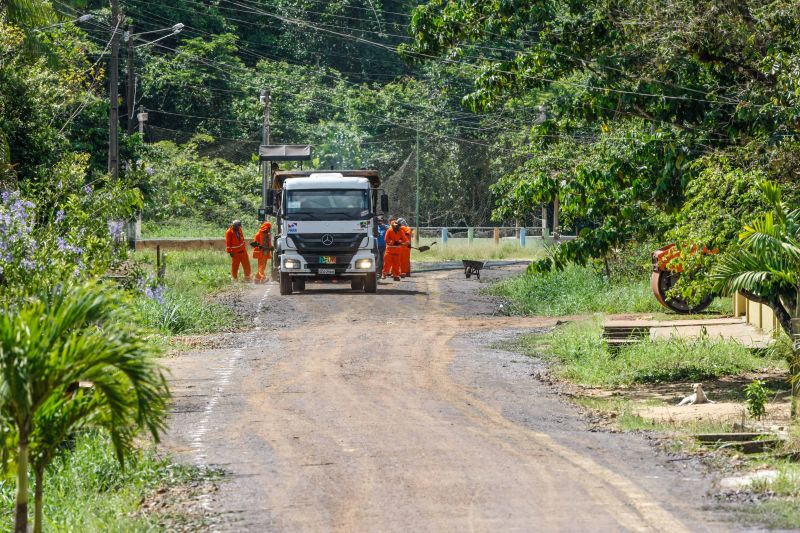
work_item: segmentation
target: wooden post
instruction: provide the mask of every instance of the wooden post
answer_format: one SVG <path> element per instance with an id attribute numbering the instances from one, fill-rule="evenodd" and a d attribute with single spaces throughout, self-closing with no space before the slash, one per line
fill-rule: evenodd
<path id="1" fill-rule="evenodd" d="M 524 227 L 520 227 L 519 230 L 519 243 L 521 247 L 525 247 L 526 243 L 526 228 Z"/>
<path id="2" fill-rule="evenodd" d="M 161 254 L 160 245 L 157 245 L 156 250 L 156 275 L 158 282 L 161 282 Z"/>
<path id="3" fill-rule="evenodd" d="M 559 220 L 559 215 L 560 205 L 558 195 L 559 194 L 555 194 L 553 201 L 553 223 L 552 232 L 554 240 L 558 240 L 560 235 Z"/>
<path id="4" fill-rule="evenodd" d="M 446 227 L 441 228 L 441 238 L 443 245 L 446 245 L 448 240 L 448 231 Z"/>
<path id="5" fill-rule="evenodd" d="M 499 246 L 500 240 L 500 229 L 496 227 L 495 227 L 493 231 L 493 235 L 494 243 Z"/>
<path id="6" fill-rule="evenodd" d="M 468 242 L 471 246 L 473 244 L 474 238 L 474 228 L 468 228 Z"/>

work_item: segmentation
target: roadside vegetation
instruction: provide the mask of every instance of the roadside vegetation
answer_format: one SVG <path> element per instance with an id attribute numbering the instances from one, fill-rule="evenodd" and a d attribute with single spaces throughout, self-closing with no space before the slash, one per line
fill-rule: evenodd
<path id="1" fill-rule="evenodd" d="M 49 531 L 78 531 L 149 532 L 164 528 L 163 522 L 178 523 L 190 517 L 146 515 L 138 512 L 142 500 L 157 497 L 157 492 L 215 477 L 213 473 L 200 471 L 190 466 L 172 465 L 169 460 L 156 454 L 153 446 L 145 445 L 129 456 L 123 469 L 115 456 L 108 436 L 95 431 L 86 431 L 73 435 L 64 446 L 64 450 L 47 469 L 46 477 L 51 480 L 44 490 L 44 530 Z M 3 479 L 0 483 L 0 531 L 12 531 L 15 494 L 14 482 Z"/>
<path id="2" fill-rule="evenodd" d="M 488 290 L 490 294 L 508 299 L 507 313 L 523 315 L 560 316 L 594 313 L 620 314 L 629 313 L 646 313 L 661 317 L 667 312 L 654 298 L 646 272 L 642 272 L 635 276 L 609 278 L 596 268 L 573 265 L 559 271 L 514 277 L 497 283 Z M 729 299 L 718 298 L 705 313 L 725 314 L 730 312 L 731 306 Z M 671 319 L 678 316 L 670 312 Z"/>
<path id="3" fill-rule="evenodd" d="M 645 341 L 610 350 L 602 336 L 601 320 L 595 319 L 570 323 L 558 327 L 551 333 L 545 336 L 524 336 L 518 346 L 531 356 L 548 358 L 555 363 L 555 373 L 559 376 L 580 385 L 592 387 L 607 387 L 614 388 L 646 383 L 695 382 L 731 375 L 736 375 L 768 368 L 785 368 L 785 362 L 778 358 L 768 358 L 744 347 L 736 342 L 710 338 L 705 336 L 695 339 L 674 339 L 659 341 Z"/>
<path id="4" fill-rule="evenodd" d="M 162 281 L 157 278 L 155 251 L 137 253 L 133 255 L 136 267 L 133 281 L 133 304 L 140 324 L 163 335 L 194 334 L 230 331 L 241 325 L 241 319 L 231 307 L 219 302 L 223 294 L 235 298 L 241 287 L 232 284 L 230 278 L 230 259 L 226 253 L 213 251 L 167 252 L 163 258 L 166 272 Z"/>

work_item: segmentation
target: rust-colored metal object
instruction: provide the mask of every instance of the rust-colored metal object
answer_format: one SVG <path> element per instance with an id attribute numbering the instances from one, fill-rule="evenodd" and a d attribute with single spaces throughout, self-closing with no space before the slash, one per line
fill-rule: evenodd
<path id="1" fill-rule="evenodd" d="M 677 313 L 682 314 L 698 313 L 704 310 L 712 303 L 714 295 L 706 295 L 696 306 L 690 306 L 682 297 L 667 297 L 669 291 L 674 287 L 681 275 L 683 269 L 681 265 L 670 266 L 670 262 L 681 254 L 675 244 L 670 244 L 655 251 L 652 256 L 653 266 L 651 276 L 651 289 L 657 300 L 665 307 Z M 692 246 L 691 253 L 697 253 L 697 246 Z M 701 253 L 716 253 L 703 248 Z"/>

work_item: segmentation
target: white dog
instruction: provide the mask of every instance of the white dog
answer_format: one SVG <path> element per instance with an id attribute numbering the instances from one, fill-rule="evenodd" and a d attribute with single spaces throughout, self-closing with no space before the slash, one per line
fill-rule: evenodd
<path id="1" fill-rule="evenodd" d="M 707 403 L 716 403 L 710 400 L 705 394 L 702 387 L 702 383 L 694 383 L 692 386 L 694 393 L 686 397 L 678 404 L 679 406 L 688 405 Z"/>

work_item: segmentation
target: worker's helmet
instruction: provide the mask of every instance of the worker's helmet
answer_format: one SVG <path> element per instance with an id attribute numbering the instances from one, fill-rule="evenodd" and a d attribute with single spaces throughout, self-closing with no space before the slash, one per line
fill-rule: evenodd
<path id="1" fill-rule="evenodd" d="M 402 226 L 408 226 L 408 225 L 407 221 L 403 218 L 399 218 L 397 222 Z"/>
<path id="2" fill-rule="evenodd" d="M 236 228 L 241 227 L 242 224 L 240 220 L 236 219 L 237 220 L 233 220 L 232 224 L 231 224 L 233 228 Z"/>

